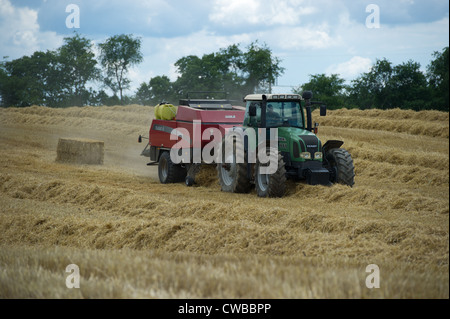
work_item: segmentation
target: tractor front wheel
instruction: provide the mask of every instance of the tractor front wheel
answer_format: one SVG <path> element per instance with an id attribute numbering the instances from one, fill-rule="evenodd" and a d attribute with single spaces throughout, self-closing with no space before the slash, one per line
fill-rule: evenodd
<path id="1" fill-rule="evenodd" d="M 328 168 L 331 174 L 331 183 L 338 183 L 350 186 L 351 188 L 354 184 L 354 179 L 355 175 L 354 170 L 354 164 L 352 158 L 350 154 L 347 150 L 340 148 L 330 149 L 326 154 L 326 160 L 328 164 Z"/>
<path id="2" fill-rule="evenodd" d="M 274 154 L 278 160 L 276 173 L 268 174 L 264 174 L 261 172 L 261 168 L 267 168 L 268 164 L 262 164 L 258 161 L 255 168 L 255 184 L 258 196 L 261 197 L 284 197 L 286 190 L 286 175 L 285 164 L 282 156 L 279 152 L 278 155 Z"/>
<path id="3" fill-rule="evenodd" d="M 235 142 L 229 141 L 233 147 L 231 154 L 226 154 L 230 158 L 225 158 L 225 151 L 226 145 L 224 140 L 221 147 L 220 152 L 222 156 L 221 161 L 217 165 L 218 176 L 219 182 L 221 186 L 221 190 L 225 192 L 238 193 L 247 193 L 251 190 L 252 186 L 248 177 L 248 166 L 246 162 L 242 163 L 237 163 L 237 158 L 239 153 L 245 157 L 245 154 L 242 143 Z"/>

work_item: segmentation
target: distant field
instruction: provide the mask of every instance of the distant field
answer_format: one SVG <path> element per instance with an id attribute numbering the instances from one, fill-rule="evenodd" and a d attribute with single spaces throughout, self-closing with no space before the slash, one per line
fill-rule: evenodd
<path id="1" fill-rule="evenodd" d="M 183 184 L 163 185 L 158 182 L 156 166 L 146 167 L 147 160 L 139 155 L 145 145 L 137 143 L 138 134 L 148 134 L 154 107 L 126 106 L 54 109 L 39 107 L 0 109 L 0 298 L 449 298 L 449 114 L 435 111 L 418 112 L 398 110 L 330 110 L 323 119 L 314 111 L 314 120 L 320 123 L 319 136 L 322 140 L 341 139 L 345 141 L 344 147 L 353 155 L 356 171 L 355 186 L 351 188 L 340 185 L 329 187 L 289 183 L 289 195 L 280 199 L 259 199 L 254 191 L 249 194 L 221 193 L 214 168 L 205 168 L 198 178 L 198 185 L 189 189 Z M 59 137 L 92 139 L 105 141 L 105 165 L 93 166 L 55 163 L 57 144 Z M 81 276 L 80 289 L 67 289 L 65 268 L 70 264 L 78 264 Z M 368 264 L 377 264 L 380 270 L 380 289 L 368 289 L 365 284 Z"/>

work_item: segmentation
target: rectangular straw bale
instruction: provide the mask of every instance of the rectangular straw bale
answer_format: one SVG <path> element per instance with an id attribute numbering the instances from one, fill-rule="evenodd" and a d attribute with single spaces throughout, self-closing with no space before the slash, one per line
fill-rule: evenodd
<path id="1" fill-rule="evenodd" d="M 103 164 L 104 156 L 104 142 L 102 141 L 86 139 L 82 139 L 76 138 L 77 139 L 60 138 L 58 142 L 57 149 L 57 156 L 56 161 L 65 163 L 86 164 Z"/>

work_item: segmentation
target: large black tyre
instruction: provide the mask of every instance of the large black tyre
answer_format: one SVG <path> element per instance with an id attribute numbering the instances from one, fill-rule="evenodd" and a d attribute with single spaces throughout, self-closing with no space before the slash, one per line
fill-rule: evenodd
<path id="1" fill-rule="evenodd" d="M 220 150 L 220 154 L 222 155 L 221 162 L 217 164 L 218 177 L 220 186 L 222 191 L 226 192 L 237 193 L 247 193 L 251 191 L 252 185 L 248 177 L 248 165 L 244 159 L 244 163 L 236 163 L 236 154 L 244 154 L 243 144 L 234 142 L 233 152 L 233 156 L 232 163 L 225 163 L 225 141 L 223 141 Z M 244 157 L 245 160 L 245 154 Z"/>
<path id="2" fill-rule="evenodd" d="M 170 152 L 163 152 L 160 157 L 158 167 L 158 173 L 159 179 L 162 184 L 172 183 L 176 183 L 181 182 L 185 180 L 187 174 L 186 169 L 181 166 L 173 163 L 170 157 Z"/>
<path id="3" fill-rule="evenodd" d="M 278 164 L 277 171 L 272 174 L 261 174 L 260 169 L 263 166 L 258 160 L 255 169 L 255 184 L 257 193 L 259 197 L 283 197 L 286 192 L 286 175 L 285 164 L 282 155 L 277 151 L 278 157 Z"/>
<path id="4" fill-rule="evenodd" d="M 331 174 L 331 183 L 338 183 L 350 186 L 351 187 L 355 184 L 354 179 L 355 175 L 354 168 L 354 164 L 352 158 L 350 154 L 347 150 L 340 148 L 330 149 L 326 154 L 326 160 L 328 164 L 328 168 Z"/>

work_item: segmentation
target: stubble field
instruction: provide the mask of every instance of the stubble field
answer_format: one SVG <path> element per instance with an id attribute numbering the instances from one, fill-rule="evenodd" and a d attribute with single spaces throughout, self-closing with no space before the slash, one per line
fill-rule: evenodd
<path id="1" fill-rule="evenodd" d="M 145 145 L 136 143 L 138 135 L 147 133 L 153 114 L 153 107 L 127 106 L 54 109 L 39 107 L 0 109 L 0 298 L 449 298 L 449 114 L 435 111 L 418 112 L 398 110 L 344 110 L 330 111 L 323 119 L 314 111 L 314 120 L 320 123 L 319 136 L 322 140 L 342 139 L 353 157 L 356 169 L 355 187 L 351 188 L 340 185 L 329 187 L 290 183 L 287 196 L 280 199 L 257 198 L 255 191 L 249 194 L 221 193 L 214 168 L 206 168 L 201 172 L 196 187 L 188 188 L 183 184 L 163 185 L 159 183 L 156 166 L 146 166 L 147 160 L 139 155 Z M 105 142 L 105 165 L 76 165 L 55 163 L 57 142 L 60 137 L 97 139 Z M 81 279 L 79 289 L 68 289 L 66 267 L 69 263 L 79 265 Z M 366 288 L 366 266 L 376 264 L 380 270 L 380 288 Z"/>

